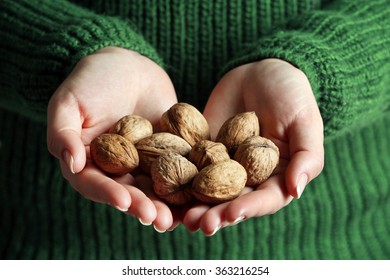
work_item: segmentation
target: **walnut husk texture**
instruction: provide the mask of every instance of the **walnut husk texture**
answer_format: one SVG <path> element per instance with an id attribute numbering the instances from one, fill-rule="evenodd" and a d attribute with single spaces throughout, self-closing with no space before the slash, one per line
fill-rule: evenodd
<path id="1" fill-rule="evenodd" d="M 102 134 L 93 140 L 90 145 L 90 151 L 91 157 L 94 163 L 101 169 L 108 173 L 116 175 L 122 175 L 128 173 L 132 171 L 138 166 L 139 162 L 139 157 L 136 149 L 134 145 L 128 140 L 122 136 L 117 134 Z"/>
<path id="2" fill-rule="evenodd" d="M 153 134 L 153 127 L 150 121 L 140 116 L 136 115 L 126 115 L 119 120 L 109 129 L 109 133 L 113 133 L 118 134 L 126 138 L 132 142 L 132 143 L 136 143 L 140 140 Z"/>
<path id="3" fill-rule="evenodd" d="M 224 161 L 230 159 L 227 148 L 221 143 L 214 142 L 210 140 L 201 140 L 194 145 L 188 155 L 188 159 L 192 162 L 197 166 L 198 170 L 200 170 L 209 165 L 220 161 Z"/>
<path id="4" fill-rule="evenodd" d="M 199 141 L 205 139 L 207 140 L 210 139 L 210 132 L 208 123 L 202 114 L 193 106 L 189 104 L 185 103 L 177 103 L 162 115 L 160 119 L 160 123 L 161 131 L 168 132 L 179 136 L 188 142 L 191 146 L 195 145 Z"/>
<path id="5" fill-rule="evenodd" d="M 216 137 L 215 141 L 223 143 L 227 148 L 231 157 L 234 155 L 239 145 L 248 138 L 250 137 L 259 135 L 260 131 L 259 120 L 254 111 L 248 112 L 240 113 L 230 118 L 224 122 L 219 131 Z"/>
<path id="6" fill-rule="evenodd" d="M 190 190 L 192 181 L 195 176 L 198 172 L 196 166 L 183 156 L 175 153 L 169 153 L 158 157 L 153 163 L 151 167 L 151 173 L 154 191 L 157 196 L 170 203 L 176 205 L 182 205 L 187 203 L 193 199 L 193 197 Z"/>
<path id="7" fill-rule="evenodd" d="M 162 155 L 173 152 L 185 156 L 188 154 L 191 149 L 191 147 L 188 142 L 176 135 L 166 132 L 159 132 L 147 137 L 142 139 L 135 144 L 139 155 L 139 166 L 145 173 L 150 174 L 150 169 L 153 162 L 156 158 Z"/>
<path id="8" fill-rule="evenodd" d="M 202 169 L 194 178 L 192 186 L 192 192 L 195 197 L 202 202 L 214 204 L 231 200 L 237 197 L 244 188 L 247 180 L 247 175 L 244 167 L 234 160 L 226 160 L 228 161 L 223 161 L 212 164 Z"/>
<path id="9" fill-rule="evenodd" d="M 248 176 L 247 183 L 248 186 L 256 186 L 260 184 L 270 177 L 270 176 L 279 163 L 279 150 L 277 146 L 270 140 L 266 138 L 259 136 L 255 136 L 249 138 L 242 143 L 238 148 L 234 156 L 234 160 L 238 162 L 244 167 L 246 171 Z"/>

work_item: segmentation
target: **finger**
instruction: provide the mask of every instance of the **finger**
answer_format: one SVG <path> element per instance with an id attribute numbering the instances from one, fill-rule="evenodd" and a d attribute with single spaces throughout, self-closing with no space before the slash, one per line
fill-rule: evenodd
<path id="1" fill-rule="evenodd" d="M 316 113 L 297 118 L 289 128 L 288 131 L 288 136 L 290 144 L 290 162 L 286 171 L 286 186 L 289 193 L 296 198 L 300 197 L 306 185 L 322 171 L 324 163 L 323 130 L 323 124 L 319 112 L 314 112 Z"/>
<path id="2" fill-rule="evenodd" d="M 165 203 L 160 200 L 153 200 L 153 202 L 156 208 L 157 214 L 156 218 L 153 223 L 153 225 L 156 231 L 160 233 L 164 233 L 164 232 L 172 227 L 173 223 L 173 216 L 171 211 L 169 207 Z"/>
<path id="3" fill-rule="evenodd" d="M 171 231 L 172 231 L 179 226 L 181 222 L 183 219 L 182 213 L 181 209 L 179 209 L 175 207 L 176 208 L 171 209 L 173 218 L 172 225 L 166 230 Z"/>
<path id="4" fill-rule="evenodd" d="M 205 117 L 209 124 L 211 136 L 211 139 L 215 139 L 219 129 L 226 120 L 230 117 L 245 110 L 243 102 L 242 97 L 239 90 L 239 83 L 237 80 L 241 77 L 236 75 L 234 71 L 228 73 L 221 79 L 213 90 L 208 100 L 203 113 Z"/>
<path id="5" fill-rule="evenodd" d="M 127 185 L 123 185 L 128 191 L 131 197 L 131 204 L 127 212 L 128 213 L 138 218 L 141 224 L 146 225 L 151 225 L 156 218 L 157 214 L 157 211 L 153 203 L 142 191 L 137 188 L 133 186 Z"/>
<path id="6" fill-rule="evenodd" d="M 65 162 L 69 169 L 73 173 L 78 173 L 84 168 L 86 161 L 85 147 L 81 139 L 81 134 L 82 122 L 77 102 L 71 94 L 62 94 L 62 92 L 57 92 L 49 102 L 48 111 L 48 120 L 47 136 L 48 150 L 57 158 Z"/>
<path id="7" fill-rule="evenodd" d="M 210 208 L 210 206 L 203 204 L 199 204 L 191 207 L 186 211 L 185 212 L 183 219 L 183 223 L 187 229 L 191 232 L 195 232 L 200 229 L 200 224 L 202 217 Z"/>
<path id="8" fill-rule="evenodd" d="M 211 236 L 215 234 L 223 225 L 223 218 L 225 209 L 227 208 L 228 202 L 211 207 L 203 216 L 202 215 L 199 225 L 200 229 L 203 231 L 206 236 Z"/>
<path id="9" fill-rule="evenodd" d="M 254 217 L 258 217 L 273 214 L 287 205 L 291 202 L 292 198 L 286 191 L 284 187 L 284 180 L 282 175 L 275 176 L 272 176 L 257 189 L 251 192 L 249 192 L 233 200 L 228 206 L 225 211 L 225 220 L 233 224 L 240 221 Z"/>
<path id="10" fill-rule="evenodd" d="M 155 218 L 152 222 L 154 227 L 156 231 L 162 233 L 172 227 L 173 223 L 173 216 L 171 211 L 168 205 L 156 196 L 153 190 L 153 184 L 151 180 L 145 176 L 141 175 L 136 178 L 138 188 L 139 186 L 142 190 L 149 199 L 150 199 L 154 206 L 156 211 Z"/>
<path id="11" fill-rule="evenodd" d="M 127 211 L 127 213 L 139 219 L 140 223 L 147 226 L 152 224 L 156 217 L 156 209 L 153 203 L 146 195 L 138 185 L 137 181 L 131 174 L 127 174 L 122 176 L 116 177 L 114 178 L 116 182 L 120 183 L 125 188 L 126 188 L 130 195 L 131 199 L 131 204 Z"/>
<path id="12" fill-rule="evenodd" d="M 65 163 L 61 161 L 61 167 L 64 177 L 68 179 L 68 180 L 75 190 L 79 192 L 82 196 L 93 201 L 110 205 L 125 213 L 129 208 L 132 202 L 131 196 L 126 188 L 99 170 L 91 164 L 88 163 L 82 171 L 77 174 L 72 174 Z"/>
<path id="13" fill-rule="evenodd" d="M 232 200 L 209 208 L 203 215 L 200 222 L 199 221 L 199 226 L 204 233 L 208 236 L 212 236 L 221 228 L 232 225 L 236 224 L 244 219 L 244 217 L 240 216 L 236 219 L 232 220 L 228 220 L 226 215 L 226 211 L 233 200 Z M 244 195 L 252 191 L 254 189 L 247 187 L 241 192 L 240 196 Z"/>

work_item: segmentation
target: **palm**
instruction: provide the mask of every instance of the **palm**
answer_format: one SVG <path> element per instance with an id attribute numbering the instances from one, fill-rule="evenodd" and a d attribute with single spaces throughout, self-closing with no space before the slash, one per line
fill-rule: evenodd
<path id="1" fill-rule="evenodd" d="M 241 217 L 247 218 L 263 216 L 277 211 L 288 204 L 293 198 L 290 194 L 296 196 L 297 177 L 304 170 L 308 175 L 308 180 L 314 178 L 322 168 L 322 124 L 321 117 L 309 84 L 304 74 L 288 63 L 270 59 L 259 63 L 247 64 L 232 71 L 223 77 L 214 90 L 209 100 L 204 113 L 210 124 L 213 138 L 217 133 L 219 128 L 227 118 L 237 113 L 245 111 L 255 111 L 259 118 L 261 135 L 270 139 L 277 145 L 281 153 L 279 166 L 268 180 L 255 188 L 246 188 L 241 196 L 233 201 L 212 207 L 205 205 L 197 205 L 189 209 L 185 215 L 184 222 L 190 230 L 202 229 L 206 234 L 211 234 L 220 226 L 226 226 Z M 310 164 L 314 166 L 311 171 L 306 169 Z"/>
<path id="2" fill-rule="evenodd" d="M 72 164 L 66 159 L 61 161 L 62 172 L 74 188 L 85 197 L 94 201 L 108 204 L 127 212 L 139 218 L 147 224 L 157 219 L 157 226 L 169 228 L 172 218 L 169 208 L 154 198 L 147 181 L 127 175 L 119 177 L 110 177 L 96 168 L 89 159 L 89 144 L 93 138 L 103 133 L 121 117 L 128 114 L 138 114 L 150 120 L 157 127 L 158 120 L 162 113 L 176 102 L 176 96 L 171 82 L 168 76 L 160 67 L 150 60 L 136 53 L 117 48 L 107 48 L 87 57 L 79 62 L 73 71 L 51 98 L 48 109 L 48 146 L 53 155 L 59 158 L 64 159 L 63 151 L 68 150 L 72 156 Z"/>

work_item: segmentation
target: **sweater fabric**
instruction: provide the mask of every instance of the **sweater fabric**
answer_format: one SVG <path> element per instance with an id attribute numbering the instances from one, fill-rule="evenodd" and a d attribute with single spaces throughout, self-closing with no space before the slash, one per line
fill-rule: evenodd
<path id="1" fill-rule="evenodd" d="M 0 157 L 0 259 L 388 259 L 390 255 L 390 94 L 390 4 L 389 0 L 323 1 L 273 1 L 269 0 L 195 1 L 166 0 L 134 1 L 127 0 L 99 1 L 1 0 L 0 6 Z M 92 202 L 79 195 L 62 176 L 57 160 L 48 153 L 46 146 L 46 117 L 48 100 L 80 59 L 106 46 L 118 46 L 136 51 L 148 57 L 166 69 L 174 84 L 179 100 L 203 108 L 212 89 L 223 74 L 239 65 L 271 57 L 284 59 L 302 70 L 309 79 L 324 122 L 325 144 L 325 167 L 322 173 L 308 185 L 302 197 L 273 215 L 249 220 L 221 230 L 211 237 L 205 237 L 201 232 L 190 233 L 182 226 L 163 234 L 108 206 Z"/>

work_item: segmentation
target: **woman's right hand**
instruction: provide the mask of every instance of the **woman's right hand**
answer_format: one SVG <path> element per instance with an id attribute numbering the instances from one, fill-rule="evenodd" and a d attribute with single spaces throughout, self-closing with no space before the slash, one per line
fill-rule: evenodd
<path id="1" fill-rule="evenodd" d="M 97 136 L 107 131 L 109 127 L 124 115 L 136 114 L 144 117 L 152 122 L 154 129 L 158 129 L 158 121 L 163 112 L 169 109 L 177 100 L 174 88 L 168 75 L 161 67 L 146 57 L 135 52 L 117 47 L 107 47 L 87 56 L 78 63 L 72 72 L 51 97 L 48 107 L 47 145 L 50 153 L 60 160 L 63 175 L 78 192 L 86 198 L 98 202 L 110 205 L 120 210 L 137 217 L 144 225 L 153 223 L 157 231 L 164 231 L 174 226 L 179 221 L 174 221 L 174 216 L 169 207 L 154 196 L 151 187 L 151 182 L 145 177 L 138 178 L 128 175 L 117 177 L 109 177 L 92 163 L 89 156 L 89 144 Z"/>

